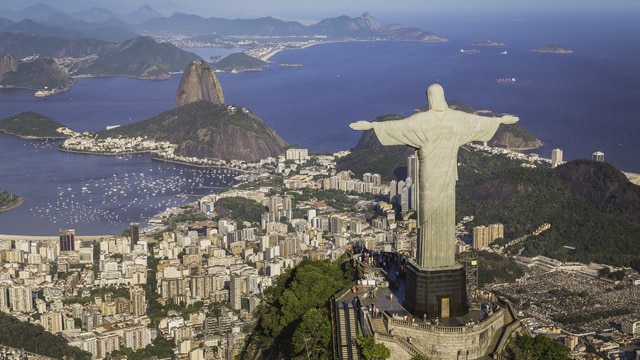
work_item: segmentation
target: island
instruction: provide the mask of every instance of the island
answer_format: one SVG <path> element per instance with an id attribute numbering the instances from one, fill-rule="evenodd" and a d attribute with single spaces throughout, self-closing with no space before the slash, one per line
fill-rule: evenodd
<path id="1" fill-rule="evenodd" d="M 74 133 L 62 123 L 55 121 L 39 113 L 28 111 L 0 120 L 0 132 L 20 137 L 26 139 L 61 139 L 71 137 Z"/>
<path id="2" fill-rule="evenodd" d="M 477 46 L 503 46 L 506 44 L 501 42 L 500 42 L 489 39 L 483 39 L 472 42 L 472 45 Z"/>
<path id="3" fill-rule="evenodd" d="M 537 52 L 544 53 L 565 54 L 570 54 L 574 51 L 564 46 L 555 44 L 550 44 L 552 45 L 545 45 L 538 48 L 532 50 L 532 51 Z"/>

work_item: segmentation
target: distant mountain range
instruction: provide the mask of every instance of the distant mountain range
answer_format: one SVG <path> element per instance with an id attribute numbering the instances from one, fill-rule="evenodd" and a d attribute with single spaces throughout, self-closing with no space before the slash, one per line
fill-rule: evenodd
<path id="1" fill-rule="evenodd" d="M 112 41 L 123 41 L 144 33 L 173 33 L 192 36 L 215 34 L 219 36 L 247 36 L 251 35 L 268 36 L 316 36 L 330 39 L 343 38 L 404 40 L 425 41 L 447 41 L 443 37 L 412 27 L 407 27 L 397 24 L 382 26 L 368 12 L 357 18 L 342 16 L 322 20 L 312 25 L 304 25 L 295 21 L 285 21 L 269 17 L 246 19 L 205 18 L 192 14 L 176 13 L 169 17 L 164 17 L 152 8 L 145 5 L 130 13 L 118 14 L 110 10 L 93 7 L 84 11 L 70 13 L 66 13 L 45 4 L 38 4 L 16 11 L 4 10 L 0 9 L 0 32 L 20 32 L 36 35 L 56 36 L 68 39 L 91 38 Z"/>

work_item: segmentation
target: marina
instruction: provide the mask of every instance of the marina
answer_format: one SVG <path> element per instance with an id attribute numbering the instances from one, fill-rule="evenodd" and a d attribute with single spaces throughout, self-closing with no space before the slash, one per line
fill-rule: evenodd
<path id="1" fill-rule="evenodd" d="M 74 228 L 79 234 L 120 233 L 132 222 L 139 222 L 144 227 L 149 218 L 170 208 L 179 207 L 195 201 L 202 196 L 217 192 L 221 189 L 236 183 L 237 171 L 225 168 L 198 167 L 153 160 L 147 154 L 136 154 L 116 156 L 87 155 L 56 151 L 57 140 L 28 140 L 2 135 L 4 140 L 20 143 L 22 147 L 31 147 L 38 159 L 28 163 L 16 164 L 7 176 L 12 188 L 11 192 L 20 194 L 25 200 L 22 205 L 0 215 L 0 227 L 3 233 L 43 235 L 56 234 L 60 228 Z M 32 181 L 41 184 L 36 190 L 28 184 Z"/>

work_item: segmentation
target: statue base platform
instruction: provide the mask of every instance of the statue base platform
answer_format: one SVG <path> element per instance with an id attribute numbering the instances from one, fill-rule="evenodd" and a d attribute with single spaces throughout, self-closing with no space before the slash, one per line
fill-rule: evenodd
<path id="1" fill-rule="evenodd" d="M 463 316 L 468 313 L 468 307 L 466 293 L 466 273 L 464 267 L 458 264 L 450 267 L 440 268 L 427 268 L 421 267 L 411 260 L 407 264 L 405 285 L 406 289 L 402 306 L 420 319 L 425 312 L 432 319 L 438 317 L 442 319 L 453 317 Z"/>

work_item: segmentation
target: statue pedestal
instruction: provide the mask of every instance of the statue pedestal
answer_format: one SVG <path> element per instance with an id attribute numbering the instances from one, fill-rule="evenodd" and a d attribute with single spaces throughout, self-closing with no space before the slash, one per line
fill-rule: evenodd
<path id="1" fill-rule="evenodd" d="M 423 313 L 427 313 L 430 318 L 438 317 L 442 319 L 445 318 L 462 316 L 468 313 L 468 307 L 466 295 L 466 275 L 464 267 L 460 263 L 450 267 L 438 268 L 426 268 L 418 266 L 412 259 L 407 263 L 406 280 L 405 284 L 406 288 L 405 295 L 402 305 L 415 316 L 421 318 Z"/>

